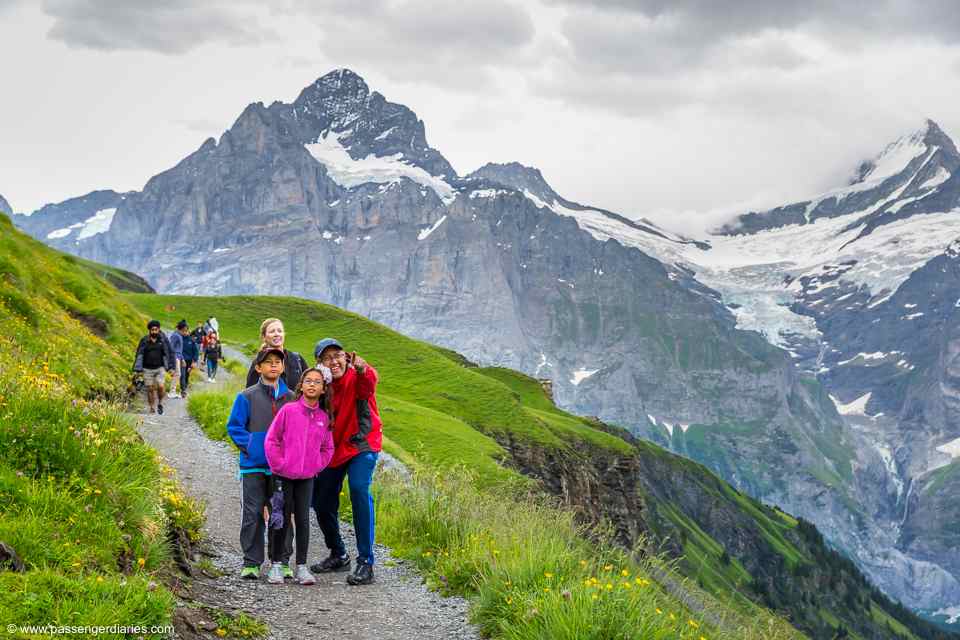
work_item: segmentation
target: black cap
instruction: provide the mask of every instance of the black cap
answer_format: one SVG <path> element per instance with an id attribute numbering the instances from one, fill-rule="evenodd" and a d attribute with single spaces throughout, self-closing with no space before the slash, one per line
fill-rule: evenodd
<path id="1" fill-rule="evenodd" d="M 272 355 L 276 355 L 280 358 L 281 362 L 285 360 L 285 354 L 283 350 L 278 348 L 268 348 L 260 351 L 257 355 L 254 361 L 254 365 L 259 365 L 265 360 L 267 356 Z"/>

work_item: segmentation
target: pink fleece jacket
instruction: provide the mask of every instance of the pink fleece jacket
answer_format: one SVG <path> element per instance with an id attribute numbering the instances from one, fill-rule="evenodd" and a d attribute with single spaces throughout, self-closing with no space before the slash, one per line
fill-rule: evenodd
<path id="1" fill-rule="evenodd" d="M 302 398 L 297 401 L 283 405 L 274 418 L 268 430 L 265 441 L 265 452 L 271 471 L 278 476 L 290 479 L 303 479 L 315 476 L 329 464 L 334 452 L 334 441 L 327 414 L 321 407 L 310 408 Z"/>

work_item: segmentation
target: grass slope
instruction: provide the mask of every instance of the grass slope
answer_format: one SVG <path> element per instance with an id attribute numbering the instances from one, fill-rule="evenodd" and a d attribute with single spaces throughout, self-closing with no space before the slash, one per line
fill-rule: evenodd
<path id="1" fill-rule="evenodd" d="M 7 217 L 0 215 L 0 441 L 0 540 L 10 546 L 22 560 L 25 571 L 0 570 L 0 625 L 168 625 L 175 604 L 172 594 L 153 580 L 169 566 L 168 532 L 175 530 L 197 540 L 203 511 L 179 492 L 169 473 L 113 403 L 125 394 L 134 347 L 143 325 L 142 317 L 102 275 L 102 270 L 48 248 L 15 230 Z"/>

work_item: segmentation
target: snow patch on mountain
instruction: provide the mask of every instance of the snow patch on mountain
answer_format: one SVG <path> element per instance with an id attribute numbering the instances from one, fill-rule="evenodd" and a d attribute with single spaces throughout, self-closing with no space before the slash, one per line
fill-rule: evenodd
<path id="1" fill-rule="evenodd" d="M 419 232 L 418 236 L 418 240 L 422 241 L 428 238 L 436 229 L 440 227 L 447 218 L 447 216 L 443 215 L 432 225 L 428 228 Z"/>
<path id="2" fill-rule="evenodd" d="M 882 414 L 871 415 L 866 413 L 866 407 L 872 396 L 872 392 L 868 392 L 848 403 L 843 403 L 831 394 L 830 397 L 838 411 L 841 415 L 848 416 L 852 416 L 877 417 Z"/>
<path id="3" fill-rule="evenodd" d="M 92 216 L 85 220 L 77 236 L 78 241 L 106 232 L 109 230 L 116 212 L 116 208 L 100 209 Z"/>
<path id="4" fill-rule="evenodd" d="M 349 189 L 367 183 L 384 184 L 398 182 L 403 178 L 407 178 L 421 185 L 432 189 L 445 204 L 450 204 L 456 197 L 455 189 L 440 176 L 432 176 L 423 168 L 404 162 L 402 152 L 382 157 L 370 154 L 360 159 L 354 159 L 339 140 L 352 132 L 348 130 L 338 133 L 328 132 L 318 138 L 316 142 L 304 145 L 313 158 L 326 167 L 329 176 L 339 185 Z"/>
<path id="5" fill-rule="evenodd" d="M 945 182 L 951 177 L 951 173 L 943 167 L 938 167 L 937 171 L 934 176 L 930 178 L 918 187 L 922 190 L 934 188 Z"/>
<path id="6" fill-rule="evenodd" d="M 108 231 L 112 223 L 113 218 L 116 212 L 116 208 L 100 209 L 93 215 L 81 222 L 76 223 L 64 228 L 59 229 L 49 232 L 46 236 L 47 239 L 61 239 L 67 237 L 75 230 L 80 229 L 76 237 L 77 241 L 91 237 Z"/>
<path id="7" fill-rule="evenodd" d="M 592 376 L 600 370 L 598 369 L 590 370 L 581 367 L 581 369 L 573 371 L 570 381 L 574 386 L 578 386 L 582 381 Z"/>
<path id="8" fill-rule="evenodd" d="M 936 447 L 937 450 L 941 452 L 949 455 L 953 458 L 957 458 L 960 457 L 960 438 L 956 439 Z"/>

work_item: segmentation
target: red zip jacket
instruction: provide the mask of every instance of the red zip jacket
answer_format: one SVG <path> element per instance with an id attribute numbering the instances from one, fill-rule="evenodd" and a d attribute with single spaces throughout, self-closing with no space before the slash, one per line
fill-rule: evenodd
<path id="1" fill-rule="evenodd" d="M 353 367 L 349 367 L 343 377 L 332 382 L 333 396 L 332 408 L 335 418 L 333 436 L 335 448 L 333 457 L 329 464 L 330 467 L 339 467 L 360 453 L 367 452 L 380 452 L 382 447 L 382 424 L 375 398 L 375 390 L 378 379 L 377 371 L 368 365 L 361 376 Z"/>

